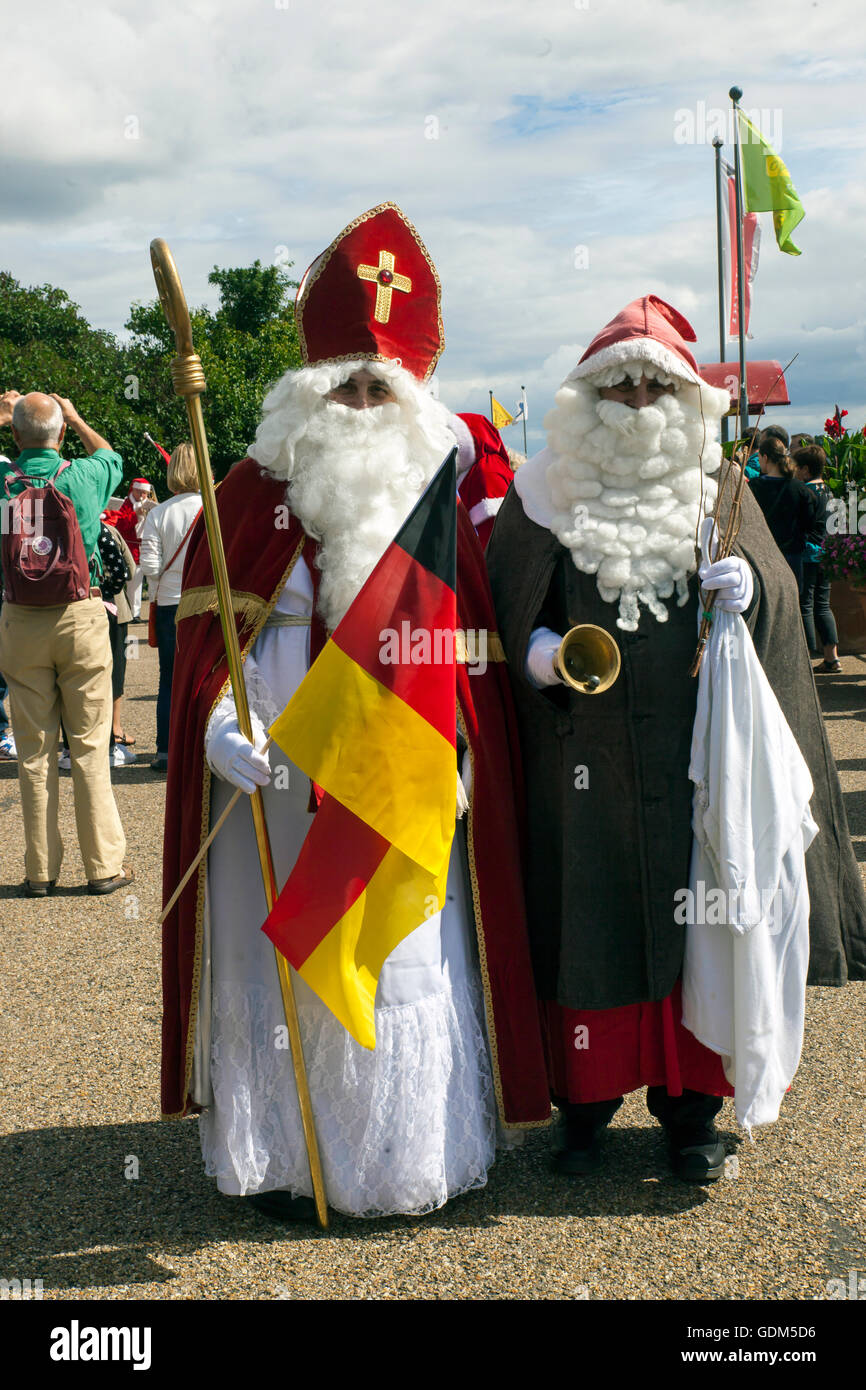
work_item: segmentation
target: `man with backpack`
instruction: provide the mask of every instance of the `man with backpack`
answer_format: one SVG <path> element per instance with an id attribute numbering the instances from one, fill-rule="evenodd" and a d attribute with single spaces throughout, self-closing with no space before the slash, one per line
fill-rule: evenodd
<path id="1" fill-rule="evenodd" d="M 98 587 L 99 562 L 95 557 L 101 513 L 122 477 L 122 458 L 80 417 L 69 400 L 36 392 L 23 396 L 12 390 L 0 396 L 0 426 L 11 424 L 19 455 L 16 463 L 0 462 L 0 498 L 3 502 L 2 557 L 4 600 L 0 622 L 0 666 L 9 687 L 26 845 L 24 894 L 34 897 L 49 896 L 59 875 L 64 850 L 58 826 L 59 786 L 57 751 L 61 717 L 69 740 L 77 831 L 90 893 L 103 895 L 129 884 L 134 876 L 123 866 L 126 844 L 111 785 L 108 752 L 112 716 L 111 661 L 107 618 Z M 59 454 L 68 424 L 77 432 L 88 456 L 65 464 Z"/>

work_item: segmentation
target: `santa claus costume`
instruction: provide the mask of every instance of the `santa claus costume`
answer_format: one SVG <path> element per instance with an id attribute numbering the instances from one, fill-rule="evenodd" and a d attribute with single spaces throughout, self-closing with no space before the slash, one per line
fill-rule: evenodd
<path id="1" fill-rule="evenodd" d="M 450 425 L 458 442 L 458 462 L 461 475 L 458 491 L 483 548 L 487 546 L 496 517 L 513 479 L 513 471 L 507 450 L 498 431 L 486 417 L 477 414 L 459 413 L 451 417 Z"/>
<path id="2" fill-rule="evenodd" d="M 497 520 L 486 558 L 517 706 L 528 793 L 528 914 L 537 984 L 542 999 L 552 1091 L 567 1112 L 567 1146 L 559 1162 L 563 1172 L 589 1172 L 599 1163 L 597 1137 L 627 1092 L 647 1085 L 649 1108 L 670 1130 L 675 1172 L 700 1181 L 720 1176 L 725 1155 L 712 1122 L 730 1088 L 719 1058 L 683 1027 L 680 995 L 686 925 L 675 917 L 676 894 L 689 884 L 693 792 L 689 771 L 698 684 L 688 673 L 696 647 L 699 593 L 695 544 L 699 520 L 713 510 L 720 455 L 717 423 L 730 401 L 701 380 L 690 347 L 695 334 L 683 316 L 653 295 L 632 303 L 599 333 L 564 384 L 546 421 L 548 447 L 521 468 Z M 735 555 L 701 574 L 706 588 L 719 588 L 718 609 L 743 613 L 761 663 L 810 769 L 814 790 L 811 809 L 820 830 L 806 857 L 812 906 L 810 983 L 834 984 L 866 977 L 866 908 L 799 621 L 796 585 L 746 488 Z M 565 688 L 553 665 L 562 636 L 577 623 L 595 623 L 614 636 L 621 652 L 622 674 L 605 693 L 588 697 Z"/>
<path id="3" fill-rule="evenodd" d="M 377 986 L 375 1051 L 360 1047 L 299 977 L 294 982 L 327 1198 L 337 1210 L 357 1216 L 426 1212 L 484 1181 L 495 1154 L 498 1121 L 508 1126 L 545 1124 L 549 1110 L 521 895 L 518 838 L 508 790 L 513 777 L 509 694 L 480 550 L 464 508 L 458 507 L 458 620 L 461 627 L 488 630 L 487 669 L 458 666 L 458 721 L 470 807 L 454 838 L 445 908 L 410 934 L 386 961 Z M 385 203 L 351 223 L 309 269 L 298 292 L 297 316 L 305 368 L 285 375 L 266 398 L 255 444 L 218 489 L 218 502 L 256 741 L 286 704 L 454 442 L 446 412 L 423 386 L 443 349 L 439 282 L 427 251 L 398 208 Z M 289 1052 L 277 1044 L 284 1021 L 273 948 L 260 929 L 267 915 L 248 804 L 243 798 L 164 926 L 163 1110 L 169 1116 L 200 1108 L 204 1164 L 224 1194 L 252 1197 L 274 1216 L 297 1215 L 311 1185 Z M 220 637 L 209 557 L 200 523 L 190 542 L 180 606 L 170 742 L 164 889 L 167 897 L 235 786 L 262 785 L 278 888 L 291 871 L 315 812 L 309 780 L 274 747 L 269 762 L 239 735 Z M 339 404 L 340 391 L 369 375 L 385 403 L 370 410 Z"/>
<path id="4" fill-rule="evenodd" d="M 131 608 L 133 621 L 138 621 L 140 614 L 144 574 L 140 566 L 140 543 L 148 506 L 152 504 L 152 486 L 148 479 L 140 477 L 133 480 L 129 494 L 117 511 L 106 515 L 106 521 L 117 529 L 128 546 L 135 564 L 135 571 L 126 586 L 126 595 Z"/>

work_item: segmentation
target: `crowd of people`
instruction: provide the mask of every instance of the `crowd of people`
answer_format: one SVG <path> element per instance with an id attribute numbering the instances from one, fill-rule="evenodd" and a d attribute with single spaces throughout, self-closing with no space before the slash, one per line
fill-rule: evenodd
<path id="1" fill-rule="evenodd" d="M 838 634 L 830 603 L 830 580 L 821 563 L 832 495 L 823 477 L 829 457 L 811 435 L 800 433 L 790 437 L 782 426 L 770 425 L 760 432 L 755 451 L 749 457 L 747 445 L 735 446 L 734 457 L 744 464 L 747 478 L 773 537 L 797 579 L 805 638 L 810 653 L 817 654 L 819 639 L 824 658 L 814 669 L 820 674 L 838 674 L 841 670 L 838 652 Z"/>
<path id="2" fill-rule="evenodd" d="M 0 620 L 0 665 L 9 689 L 27 847 L 25 892 L 48 896 L 61 869 L 56 758 L 62 723 L 68 744 L 79 836 L 91 893 L 108 893 L 132 881 L 109 776 L 110 749 L 130 749 L 121 718 L 124 633 L 136 614 L 136 573 L 147 577 L 159 671 L 155 770 L 167 769 L 164 886 L 162 1110 L 167 1118 L 198 1112 L 204 1167 L 223 1193 L 281 1221 L 312 1217 L 312 1180 L 289 1051 L 278 1041 L 286 1022 L 278 961 L 260 926 L 269 915 L 249 800 L 260 788 L 278 890 L 300 862 L 324 794 L 267 736 L 449 454 L 457 471 L 456 604 L 460 630 L 485 634 L 485 664 L 456 649 L 456 796 L 448 780 L 450 856 L 440 898 L 377 967 L 374 1050 L 360 1045 L 305 979 L 295 977 L 298 1018 L 328 1201 L 355 1217 L 427 1212 L 485 1181 L 499 1144 L 549 1121 L 551 1097 L 566 1118 L 557 1171 L 585 1178 L 603 1162 L 603 1134 L 626 1093 L 646 1087 L 648 1108 L 667 1131 L 673 1173 L 689 1183 L 717 1180 L 726 1158 L 715 1120 L 728 1096 L 744 1125 L 775 1120 L 799 1061 L 806 985 L 866 978 L 866 904 L 802 635 L 812 617 L 824 646 L 824 669 L 836 669 L 837 646 L 819 561 L 826 506 L 820 449 L 763 432 L 733 552 L 718 553 L 719 424 L 730 400 L 701 379 L 688 320 L 653 294 L 631 303 L 600 331 L 557 392 L 544 450 L 514 472 L 498 434 L 482 417 L 452 414 L 426 387 L 443 348 L 440 281 L 418 233 L 392 203 L 352 221 L 304 276 L 295 305 L 304 367 L 286 373 L 266 395 L 255 439 L 216 492 L 253 735 L 247 739 L 231 688 L 191 446 L 179 444 L 167 465 L 168 499 L 157 504 L 140 478 L 117 510 L 108 508 L 123 462 L 65 401 L 37 394 L 0 396 L 0 426 L 11 422 L 19 460 L 1 465 L 9 486 L 68 498 L 79 529 L 80 562 L 61 601 L 41 606 L 4 541 L 6 600 Z M 368 901 L 353 839 L 329 841 L 338 944 L 320 972 L 376 972 L 359 946 L 355 904 L 386 919 L 402 888 L 390 880 Z M 701 890 L 709 864 L 741 874 L 747 901 L 730 906 L 714 962 L 673 906 L 681 893 Z M 687 673 L 710 592 L 719 634 L 735 632 L 747 658 L 734 673 L 743 729 L 713 726 L 711 686 L 726 670 L 716 639 L 697 682 Z M 565 664 L 566 634 L 583 623 L 607 632 L 620 677 L 602 687 Z M 372 646 L 352 650 L 391 710 L 402 678 L 382 665 Z M 698 728 L 729 771 L 721 804 L 708 749 L 705 776 L 696 771 Z M 743 995 L 737 932 L 764 951 Z M 60 464 L 66 425 L 77 431 L 87 457 Z M 386 740 L 363 753 L 370 777 L 393 757 Z M 51 568 L 49 552 L 32 559 L 28 582 L 38 585 Z M 206 857 L 196 861 L 202 835 L 229 815 Z M 400 775 L 411 783 L 413 749 L 400 747 Z M 52 544 L 71 511 L 54 502 Z M 771 920 L 762 894 L 776 889 Z M 327 733 L 339 757 L 340 728 Z"/>

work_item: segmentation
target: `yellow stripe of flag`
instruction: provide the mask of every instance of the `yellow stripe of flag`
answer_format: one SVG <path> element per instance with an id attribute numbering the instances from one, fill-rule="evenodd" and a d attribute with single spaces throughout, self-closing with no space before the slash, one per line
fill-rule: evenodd
<path id="1" fill-rule="evenodd" d="M 447 860 L 454 831 L 454 748 L 422 715 L 385 687 L 331 641 L 326 644 L 315 664 L 316 680 L 306 680 L 269 730 L 277 743 L 308 776 L 413 861 L 435 875 Z"/>
<path id="2" fill-rule="evenodd" d="M 371 1049 L 375 1046 L 374 1006 L 378 976 L 386 959 L 405 937 L 444 905 L 448 866 L 447 858 L 438 879 L 391 846 L 363 892 L 302 965 L 298 973 L 360 1044 Z"/>

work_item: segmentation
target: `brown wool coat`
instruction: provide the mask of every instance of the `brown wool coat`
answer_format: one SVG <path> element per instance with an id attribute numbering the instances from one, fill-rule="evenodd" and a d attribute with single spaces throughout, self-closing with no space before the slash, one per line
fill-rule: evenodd
<path id="1" fill-rule="evenodd" d="M 674 893 L 689 882 L 692 786 L 687 772 L 698 683 L 688 675 L 697 635 L 697 578 L 690 583 L 690 601 L 681 609 L 668 599 L 669 622 L 662 624 L 643 610 L 636 634 L 616 628 L 617 605 L 601 601 L 594 576 L 580 574 L 553 533 L 529 520 L 513 486 L 499 513 L 487 553 L 491 584 L 517 708 L 527 788 L 529 832 L 527 872 L 528 918 L 538 994 L 572 1008 L 599 1009 L 664 998 L 682 969 L 685 928 L 674 923 Z M 866 978 L 866 900 L 849 836 L 839 780 L 826 737 L 802 629 L 796 583 L 747 487 L 736 552 L 750 562 L 756 591 L 745 617 L 758 655 L 810 769 L 815 789 L 811 809 L 820 831 L 806 855 L 812 914 L 809 983 L 833 985 Z M 616 637 L 623 658 L 620 678 L 608 692 L 591 698 L 560 688 L 538 692 L 524 675 L 527 644 L 532 630 L 541 624 L 563 633 L 578 622 L 595 622 Z"/>

